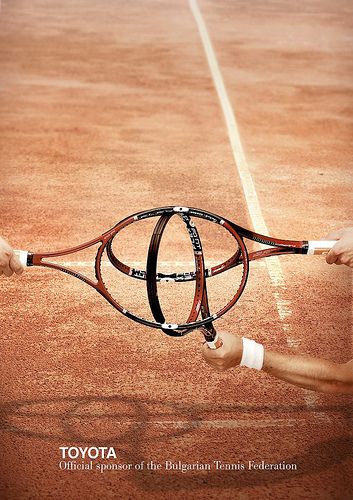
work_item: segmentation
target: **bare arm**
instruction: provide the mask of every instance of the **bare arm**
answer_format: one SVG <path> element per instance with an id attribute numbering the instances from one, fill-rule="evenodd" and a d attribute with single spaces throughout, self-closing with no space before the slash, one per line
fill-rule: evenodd
<path id="1" fill-rule="evenodd" d="M 300 387 L 320 392 L 331 393 L 344 393 L 353 394 L 353 360 L 343 364 L 335 363 L 327 360 L 297 355 L 282 354 L 266 350 L 263 370 L 271 375 L 284 381 Z"/>
<path id="2" fill-rule="evenodd" d="M 332 393 L 344 393 L 353 394 L 353 359 L 345 364 L 340 364 L 321 359 L 298 355 L 288 354 L 281 354 L 265 349 L 264 364 L 262 370 L 275 377 L 289 383 L 303 388 L 321 392 Z M 203 345 L 202 354 L 207 363 L 219 371 L 224 371 L 232 367 L 239 365 L 242 357 L 242 340 L 238 337 L 226 332 L 219 334 L 223 342 L 223 346 L 215 350 L 208 349 L 207 343 Z"/>
<path id="3" fill-rule="evenodd" d="M 22 274 L 23 268 L 18 258 L 15 254 L 12 248 L 4 239 L 0 237 L 0 276 L 4 275 L 5 276 L 10 277 L 13 273 Z"/>

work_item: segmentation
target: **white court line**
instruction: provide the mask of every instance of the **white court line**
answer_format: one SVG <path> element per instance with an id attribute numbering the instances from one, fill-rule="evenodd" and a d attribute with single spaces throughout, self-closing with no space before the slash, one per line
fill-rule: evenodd
<path id="1" fill-rule="evenodd" d="M 191 260 L 189 261 L 162 261 L 157 265 L 162 268 L 171 268 L 174 273 L 174 267 L 178 267 L 195 266 L 195 261 Z M 77 267 L 95 267 L 95 261 L 64 261 L 59 264 L 68 267 L 72 266 Z M 146 261 L 129 261 L 124 263 L 131 267 L 142 269 L 145 269 L 146 265 Z M 213 260 L 208 260 L 207 263 L 208 266 L 215 266 L 221 262 Z M 101 266 L 104 267 L 113 267 L 111 263 L 107 261 L 102 261 Z M 55 262 L 54 260 L 51 262 Z"/>
<path id="2" fill-rule="evenodd" d="M 116 425 L 120 427 L 134 425 L 143 427 L 152 426 L 176 428 L 221 429 L 248 428 L 256 429 L 261 428 L 278 427 L 296 427 L 301 424 L 307 425 L 307 416 L 295 418 L 253 418 L 249 417 L 250 418 L 202 420 L 204 419 L 194 420 L 133 420 L 115 421 Z M 328 422 L 331 422 L 331 418 L 329 415 L 325 415 L 325 419 L 321 418 L 321 414 L 317 415 L 315 411 L 314 417 L 316 425 L 327 425 Z M 83 416 L 80 414 L 74 414 L 72 418 Z"/>
<path id="3" fill-rule="evenodd" d="M 236 119 L 223 79 L 207 28 L 204 20 L 199 8 L 197 0 L 189 0 L 190 7 L 198 28 L 214 83 L 225 119 L 233 155 L 240 179 L 252 224 L 255 231 L 267 235 L 269 232 L 263 216 L 260 204 L 250 170 L 247 163 Z M 296 348 L 300 342 L 290 335 L 290 324 L 285 320 L 292 315 L 291 301 L 285 298 L 286 286 L 280 262 L 278 257 L 275 256 L 265 260 L 272 287 L 272 291 L 282 328 L 286 336 L 287 345 L 292 348 Z M 316 396 L 311 396 L 307 398 L 304 395 L 307 405 L 311 407 L 315 404 Z"/>
<path id="4" fill-rule="evenodd" d="M 235 162 L 240 178 L 253 227 L 256 232 L 265 234 L 269 234 L 268 229 L 263 216 L 260 204 L 254 184 L 245 156 L 236 119 L 224 83 L 213 47 L 204 21 L 198 6 L 197 0 L 189 0 L 191 9 L 197 24 L 203 44 L 207 59 L 226 122 L 229 137 Z M 271 257 L 271 259 L 266 259 L 266 263 L 272 286 L 275 292 L 274 295 L 279 316 L 282 322 L 292 314 L 290 302 L 280 299 L 280 292 L 286 289 L 282 270 L 278 257 Z M 281 325 L 285 331 L 289 331 L 289 325 L 285 323 Z"/>
<path id="5" fill-rule="evenodd" d="M 255 187 L 245 156 L 236 119 L 227 92 L 214 50 L 203 18 L 198 6 L 197 0 L 189 0 L 190 6 L 199 30 L 205 52 L 210 69 L 223 112 L 232 149 L 233 155 L 240 179 L 251 220 L 255 231 L 267 235 L 269 232 L 263 216 L 260 204 Z M 282 295 L 286 288 L 281 265 L 278 257 L 272 257 L 269 259 L 265 259 L 272 287 L 277 310 L 282 323 L 282 327 L 285 332 L 289 332 L 289 324 L 284 321 L 292 314 L 290 301 L 284 299 Z M 288 337 L 287 342 L 290 346 L 291 341 Z"/>
<path id="6" fill-rule="evenodd" d="M 277 427 L 296 427 L 301 422 L 307 425 L 307 417 L 301 418 L 279 418 L 271 419 L 273 418 L 255 419 L 237 419 L 215 420 L 168 421 L 149 421 L 141 422 L 141 425 L 157 425 L 159 426 L 168 425 L 168 427 L 176 427 L 178 428 L 193 427 L 209 429 L 223 429 L 246 428 L 252 428 L 256 429 L 260 428 Z M 327 424 L 327 420 L 317 419 L 317 423 Z"/>
<path id="7" fill-rule="evenodd" d="M 258 418 L 254 419 L 249 416 L 249 418 L 234 419 L 196 420 L 121 420 L 115 420 L 115 425 L 121 429 L 132 426 L 139 427 L 152 427 L 157 426 L 159 430 L 164 427 L 178 429 L 224 429 L 228 430 L 242 428 L 252 429 L 269 428 L 298 427 L 298 425 L 307 425 L 307 417 L 297 418 Z M 314 414 L 315 424 L 325 426 L 331 421 L 330 415 L 325 415 L 326 419 L 318 418 Z M 22 413 L 15 414 L 13 419 L 6 419 L 11 424 L 16 426 L 16 417 L 20 416 L 33 416 L 33 413 Z M 86 414 L 78 414 L 74 413 L 71 418 L 79 418 L 86 417 Z M 103 416 L 100 413 L 99 417 Z"/>
<path id="8" fill-rule="evenodd" d="M 115 423 L 119 426 L 134 425 L 147 426 L 151 426 L 155 425 L 159 427 L 164 426 L 179 428 L 194 428 L 217 429 L 249 428 L 258 428 L 262 427 L 265 428 L 270 427 L 287 426 L 294 427 L 298 425 L 298 419 L 249 419 L 206 420 L 182 420 L 178 421 L 172 420 L 159 420 L 129 421 L 129 420 L 117 422 Z"/>

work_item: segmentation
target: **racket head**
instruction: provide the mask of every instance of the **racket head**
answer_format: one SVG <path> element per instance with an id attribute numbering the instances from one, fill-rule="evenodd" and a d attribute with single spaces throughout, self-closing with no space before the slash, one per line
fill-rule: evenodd
<path id="1" fill-rule="evenodd" d="M 303 254 L 310 253 L 310 242 L 304 241 L 281 240 L 253 232 L 213 213 L 201 209 L 177 206 L 167 206 L 141 211 L 125 218 L 108 231 L 95 239 L 76 247 L 55 252 L 39 253 L 26 252 L 26 265 L 44 266 L 56 269 L 71 275 L 83 281 L 95 289 L 116 309 L 130 319 L 148 327 L 161 329 L 170 336 L 182 336 L 196 328 L 206 327 L 213 337 L 212 322 L 225 314 L 237 303 L 243 292 L 247 281 L 249 270 L 249 261 L 271 256 L 294 253 Z M 180 282 L 194 281 L 204 288 L 203 301 L 200 309 L 202 318 L 198 319 L 195 302 L 187 320 L 183 322 L 168 323 L 160 321 L 153 321 L 145 318 L 124 307 L 121 302 L 110 292 L 110 287 L 106 285 L 102 275 L 103 257 L 107 259 L 114 270 L 119 270 L 123 275 L 146 281 L 147 277 L 146 270 L 132 267 L 119 259 L 113 248 L 113 244 L 117 236 L 128 226 L 137 222 L 156 217 L 163 217 L 169 220 L 176 214 L 188 219 L 194 218 L 212 223 L 221 227 L 236 241 L 237 248 L 231 256 L 222 262 L 211 267 L 204 267 L 203 258 L 195 259 L 196 269 L 185 272 L 160 273 L 156 269 L 155 282 L 169 281 Z M 206 285 L 207 279 L 230 270 L 234 268 L 241 268 L 241 277 L 235 287 L 235 292 L 225 304 L 213 313 L 209 312 Z M 65 266 L 46 261 L 52 257 L 58 257 L 81 251 L 94 245 L 98 246 L 95 261 L 95 281 Z M 243 238 L 272 247 L 248 254 Z M 331 246 L 336 242 L 329 242 Z M 191 242 L 193 247 L 193 236 Z"/>
<path id="2" fill-rule="evenodd" d="M 249 260 L 247 250 L 242 237 L 229 221 L 209 212 L 194 208 L 171 206 L 143 210 L 127 217 L 118 223 L 111 229 L 96 238 L 78 246 L 54 252 L 36 253 L 29 253 L 30 260 L 27 265 L 41 266 L 55 269 L 76 277 L 98 291 L 113 307 L 128 318 L 145 326 L 162 330 L 169 335 L 180 337 L 199 327 L 206 326 L 211 331 L 213 321 L 221 317 L 235 305 L 243 292 L 247 281 L 249 269 Z M 202 219 L 215 224 L 224 228 L 237 243 L 237 249 L 231 257 L 211 268 L 204 268 L 203 257 L 194 260 L 199 262 L 199 274 L 197 270 L 185 272 L 164 274 L 157 272 L 156 281 L 198 281 L 202 283 L 207 279 L 235 267 L 241 267 L 241 277 L 232 298 L 222 307 L 214 313 L 209 312 L 205 302 L 201 319 L 197 319 L 196 311 L 192 310 L 186 321 L 177 323 L 156 321 L 147 319 L 123 306 L 121 301 L 112 293 L 103 275 L 103 258 L 107 257 L 107 259 L 114 269 L 118 270 L 124 275 L 146 281 L 146 270 L 134 269 L 121 261 L 114 252 L 113 243 L 121 231 L 134 223 L 155 217 L 167 217 L 169 221 L 176 214 L 190 218 Z M 48 261 L 47 259 L 69 255 L 96 245 L 98 245 L 94 268 L 96 281 L 72 269 L 56 263 Z M 200 277 L 200 271 L 202 275 L 202 281 Z M 191 243 L 194 245 L 191 237 Z"/>
<path id="3" fill-rule="evenodd" d="M 130 319 L 149 327 L 162 329 L 167 335 L 180 337 L 201 326 L 210 326 L 212 322 L 221 317 L 233 307 L 239 299 L 244 290 L 247 281 L 249 270 L 249 262 L 247 250 L 242 237 L 234 228 L 230 222 L 215 214 L 195 208 L 168 206 L 138 212 L 131 216 L 126 224 L 126 219 L 114 227 L 102 250 L 98 252 L 96 261 L 97 279 L 103 283 L 101 268 L 101 261 L 104 248 L 110 262 L 116 269 L 129 276 L 142 280 L 146 280 L 146 270 L 135 269 L 124 263 L 118 258 L 113 249 L 114 240 L 122 229 L 132 223 L 155 217 L 164 218 L 164 226 L 176 213 L 189 219 L 193 217 L 205 220 L 223 227 L 232 237 L 236 241 L 237 249 L 232 256 L 222 263 L 208 269 L 201 267 L 204 279 L 206 279 L 221 273 L 235 266 L 240 266 L 242 270 L 240 280 L 232 297 L 226 304 L 215 312 L 201 318 L 197 319 L 196 311 L 192 309 L 187 320 L 183 322 L 162 322 L 163 315 L 158 315 L 159 321 L 153 321 L 145 318 L 123 307 L 111 294 L 107 285 L 103 285 L 104 289 L 99 290 L 112 305 Z M 168 280 L 175 281 L 192 281 L 200 278 L 196 270 L 191 272 L 166 274 L 156 273 L 156 281 Z M 193 307 L 195 309 L 195 300 Z"/>

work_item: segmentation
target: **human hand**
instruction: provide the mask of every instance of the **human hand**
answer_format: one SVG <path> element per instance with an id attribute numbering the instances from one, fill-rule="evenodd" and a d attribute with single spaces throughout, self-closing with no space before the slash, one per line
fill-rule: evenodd
<path id="1" fill-rule="evenodd" d="M 10 277 L 13 273 L 20 274 L 23 272 L 23 267 L 20 262 L 18 258 L 15 254 L 12 248 L 4 239 L 0 237 L 0 276 L 4 275 Z"/>
<path id="2" fill-rule="evenodd" d="M 242 339 L 234 335 L 227 332 L 219 333 L 219 337 L 222 341 L 222 346 L 216 349 L 210 349 L 206 343 L 203 344 L 202 349 L 202 354 L 206 362 L 216 370 L 222 372 L 239 364 L 241 360 L 243 347 Z"/>
<path id="3" fill-rule="evenodd" d="M 324 239 L 329 240 L 338 240 L 336 244 L 332 248 L 329 252 L 326 257 L 326 262 L 329 264 L 346 265 L 353 268 L 353 227 L 349 227 L 338 230 L 332 231 L 326 235 Z"/>

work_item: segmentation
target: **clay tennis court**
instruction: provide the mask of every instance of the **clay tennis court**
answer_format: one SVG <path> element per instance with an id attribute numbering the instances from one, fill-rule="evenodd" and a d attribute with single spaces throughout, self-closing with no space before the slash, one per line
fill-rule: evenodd
<path id="1" fill-rule="evenodd" d="M 0 102 L 1 234 L 16 248 L 35 251 L 58 250 L 90 240 L 133 212 L 173 204 L 203 208 L 250 228 L 282 239 L 320 239 L 330 230 L 352 225 L 352 74 L 353 4 L 343 1 L 276 2 L 141 0 L 135 2 L 79 0 L 72 1 L 10 0 L 2 3 L 0 22 Z M 8 499 L 115 499 L 347 499 L 352 497 L 352 397 L 316 393 L 291 386 L 255 370 L 239 368 L 220 374 L 210 370 L 201 357 L 202 338 L 195 332 L 177 340 L 126 319 L 89 287 L 65 274 L 41 268 L 30 268 L 20 277 L 1 279 L 1 498 Z M 327 266 L 323 257 L 285 256 L 251 263 L 249 283 L 237 306 L 214 324 L 219 329 L 250 337 L 276 351 L 306 354 L 344 363 L 352 358 L 352 271 L 344 266 Z M 61 447 L 114 447 L 118 459 L 96 459 L 95 463 L 133 464 L 131 470 L 61 470 Z M 183 229 L 175 224 L 167 235 L 165 267 L 193 265 Z M 143 268 L 149 236 L 143 231 L 126 233 L 120 249 L 125 260 Z M 296 464 L 288 470 L 220 470 L 213 461 L 231 464 L 256 462 Z M 147 307 L 145 294 L 132 279 L 125 279 L 120 299 L 137 309 Z M 188 309 L 183 293 L 175 283 L 175 292 L 165 288 L 168 315 Z M 206 238 L 213 251 L 209 258 L 217 263 L 224 250 L 216 232 L 209 231 Z M 69 265 L 87 275 L 92 272 L 94 254 L 85 255 Z M 216 282 L 212 301 L 221 303 L 231 283 Z M 195 464 L 195 470 L 168 470 L 164 462 Z M 160 469 L 146 470 L 149 462 L 163 465 Z M 134 467 L 144 461 L 143 471 Z M 199 464 L 212 464 L 210 471 Z"/>

